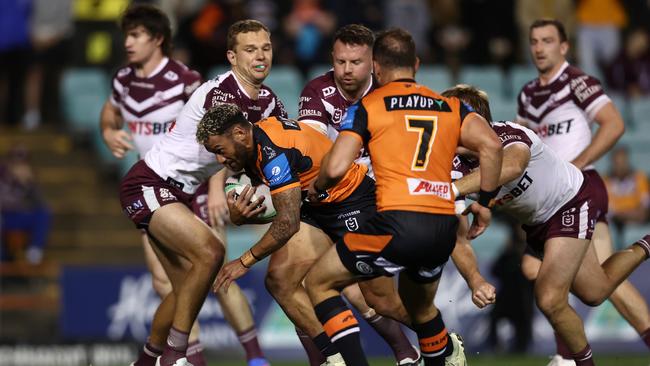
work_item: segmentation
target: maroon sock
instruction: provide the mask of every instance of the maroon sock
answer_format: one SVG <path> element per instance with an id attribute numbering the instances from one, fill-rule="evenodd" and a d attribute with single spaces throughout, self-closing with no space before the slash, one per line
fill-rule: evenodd
<path id="1" fill-rule="evenodd" d="M 197 340 L 189 343 L 187 348 L 186 355 L 188 361 L 194 366 L 207 366 L 207 364 L 203 352 L 203 347 L 199 340 Z"/>
<path id="2" fill-rule="evenodd" d="M 640 246 L 644 251 L 646 255 L 646 259 L 650 257 L 650 234 L 648 234 L 634 243 L 636 245 Z"/>
<path id="3" fill-rule="evenodd" d="M 642 340 L 643 340 L 647 347 L 650 348 L 650 328 L 648 328 L 640 335 Z"/>
<path id="4" fill-rule="evenodd" d="M 319 366 L 325 363 L 326 359 L 314 342 L 311 337 L 310 337 L 299 328 L 295 328 L 296 332 L 303 347 L 308 357 L 309 365 L 312 366 Z"/>
<path id="5" fill-rule="evenodd" d="M 249 360 L 257 358 L 264 358 L 264 355 L 259 344 L 255 327 L 252 328 L 237 334 L 237 336 L 246 353 L 246 359 Z"/>
<path id="6" fill-rule="evenodd" d="M 595 366 L 592 356 L 592 352 L 591 348 L 589 344 L 587 344 L 583 350 L 577 353 L 573 354 L 572 355 L 572 359 L 573 358 L 576 364 L 576 366 Z"/>
<path id="7" fill-rule="evenodd" d="M 188 345 L 189 332 L 183 332 L 171 326 L 167 340 L 167 344 L 162 354 L 160 361 L 160 366 L 172 366 L 177 360 L 181 358 L 186 357 L 186 352 Z"/>
<path id="8" fill-rule="evenodd" d="M 556 348 L 557 354 L 558 354 L 563 357 L 562 358 L 570 360 L 574 358 L 571 352 L 567 346 L 557 333 L 554 333 L 556 344 Z"/>
<path id="9" fill-rule="evenodd" d="M 134 365 L 135 366 L 155 366 L 156 358 L 161 355 L 163 351 L 147 342 L 144 346 L 143 349 Z"/>
<path id="10" fill-rule="evenodd" d="M 375 330 L 390 346 L 394 354 L 397 361 L 400 361 L 409 358 L 415 361 L 418 357 L 417 351 L 413 348 L 410 342 L 403 332 L 398 322 L 394 320 L 375 313 L 375 314 L 365 319 Z"/>

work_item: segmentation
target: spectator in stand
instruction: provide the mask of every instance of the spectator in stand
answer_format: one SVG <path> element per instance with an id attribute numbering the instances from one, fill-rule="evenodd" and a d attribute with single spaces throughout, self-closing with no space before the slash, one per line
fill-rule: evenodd
<path id="1" fill-rule="evenodd" d="M 626 147 L 622 146 L 617 148 L 612 152 L 611 159 L 611 169 L 609 174 L 605 177 L 605 181 L 609 197 L 609 211 L 611 220 L 617 231 L 615 243 L 624 243 L 624 230 L 626 225 L 632 223 L 642 223 L 647 221 L 648 217 L 648 209 L 650 206 L 650 199 L 648 179 L 645 173 L 634 169 L 630 164 L 628 151 Z"/>
<path id="2" fill-rule="evenodd" d="M 44 247 L 46 243 L 50 227 L 51 214 L 39 190 L 33 169 L 30 163 L 27 150 L 20 145 L 11 149 L 0 166 L 0 206 L 1 218 L 0 222 L 2 247 L 0 253 L 2 261 L 20 261 L 25 260 L 32 264 L 39 264 L 42 260 Z"/>
<path id="3" fill-rule="evenodd" d="M 529 47 L 529 27 L 536 19 L 554 18 L 559 20 L 564 25 L 568 35 L 573 35 L 575 27 L 575 6 L 573 0 L 546 0 L 542 1 L 536 0 L 517 0 L 515 6 L 515 21 L 518 27 L 520 57 L 522 61 L 526 60 L 529 64 L 532 60 L 528 51 Z"/>
<path id="4" fill-rule="evenodd" d="M 314 63 L 324 63 L 328 60 L 328 56 L 327 52 L 329 48 L 323 46 L 334 32 L 336 25 L 336 19 L 333 14 L 323 9 L 319 0 L 294 0 L 292 9 L 284 21 L 284 26 L 287 36 L 294 41 L 294 50 L 297 66 L 305 76 L 310 68 Z"/>
<path id="5" fill-rule="evenodd" d="M 609 87 L 614 91 L 621 93 L 628 97 L 633 97 L 646 96 L 650 95 L 650 38 L 647 31 L 640 26 L 630 32 L 627 36 L 625 42 L 625 47 L 612 64 L 607 67 L 607 82 Z"/>
<path id="6" fill-rule="evenodd" d="M 603 68 L 612 62 L 621 48 L 621 30 L 629 23 L 624 6 L 620 0 L 578 0 L 576 4 L 577 36 L 577 54 L 579 61 L 579 66 L 586 74 L 593 75 L 599 78 L 603 75 Z"/>

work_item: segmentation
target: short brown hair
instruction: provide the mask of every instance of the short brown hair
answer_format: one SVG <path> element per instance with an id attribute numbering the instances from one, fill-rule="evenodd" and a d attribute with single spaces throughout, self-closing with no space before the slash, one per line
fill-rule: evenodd
<path id="1" fill-rule="evenodd" d="M 489 103 L 488 95 L 486 92 L 468 84 L 459 84 L 444 91 L 441 95 L 445 97 L 456 97 L 471 107 L 489 122 L 492 122 L 492 118 Z"/>
<path id="2" fill-rule="evenodd" d="M 262 30 L 266 32 L 270 35 L 269 29 L 261 22 L 256 20 L 249 19 L 237 21 L 228 28 L 227 37 L 227 50 L 234 50 L 237 45 L 237 35 L 241 33 L 256 32 Z"/>
<path id="3" fill-rule="evenodd" d="M 172 51 L 171 34 L 171 27 L 169 18 L 161 9 L 149 4 L 135 4 L 128 7 L 124 12 L 120 21 L 120 28 L 125 33 L 139 26 L 143 26 L 152 37 L 162 37 L 163 41 L 161 45 L 161 51 L 166 56 L 170 56 Z"/>
<path id="4" fill-rule="evenodd" d="M 381 32 L 377 35 L 373 49 L 373 59 L 379 64 L 386 67 L 395 68 L 414 68 L 417 59 L 414 40 L 409 32 L 400 28 L 393 28 Z"/>
<path id="5" fill-rule="evenodd" d="M 208 110 L 204 115 L 198 124 L 197 128 L 196 137 L 197 141 L 201 144 L 206 144 L 210 136 L 218 135 L 222 135 L 228 132 L 233 126 L 238 125 L 246 126 L 251 124 L 245 117 L 242 111 L 237 105 L 229 103 L 220 103 Z"/>
<path id="6" fill-rule="evenodd" d="M 360 24 L 348 24 L 338 29 L 335 34 L 333 39 L 333 43 L 340 40 L 343 44 L 352 45 L 366 45 L 372 48 L 375 40 L 373 32 L 368 28 Z"/>
<path id="7" fill-rule="evenodd" d="M 531 25 L 529 29 L 529 38 L 533 29 L 548 26 L 554 26 L 557 30 L 561 42 L 567 42 L 568 40 L 565 28 L 563 24 L 559 20 L 555 19 L 546 18 L 544 19 L 538 19 L 534 21 Z"/>

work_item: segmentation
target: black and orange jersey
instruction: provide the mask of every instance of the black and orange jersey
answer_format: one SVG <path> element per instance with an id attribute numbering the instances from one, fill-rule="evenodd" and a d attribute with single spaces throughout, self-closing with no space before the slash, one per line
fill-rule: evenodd
<path id="1" fill-rule="evenodd" d="M 360 137 L 369 152 L 375 173 L 377 192 L 377 211 L 392 210 L 400 210 L 444 214 L 454 214 L 454 200 L 451 184 L 452 163 L 458 143 L 462 121 L 473 110 L 456 98 L 445 98 L 424 86 L 417 84 L 414 80 L 409 79 L 391 82 L 373 91 L 348 109 L 342 124 L 342 132 Z"/>
<path id="2" fill-rule="evenodd" d="M 333 143 L 324 135 L 306 124 L 294 120 L 276 117 L 270 117 L 255 124 L 253 128 L 253 138 L 257 148 L 256 173 L 270 188 L 272 194 L 294 187 L 299 187 L 305 192 L 308 188 L 310 183 L 318 177 L 322 158 L 330 149 Z M 340 202 L 350 195 L 361 183 L 367 171 L 367 167 L 353 163 L 339 183 L 327 191 L 329 196 L 320 203 Z"/>

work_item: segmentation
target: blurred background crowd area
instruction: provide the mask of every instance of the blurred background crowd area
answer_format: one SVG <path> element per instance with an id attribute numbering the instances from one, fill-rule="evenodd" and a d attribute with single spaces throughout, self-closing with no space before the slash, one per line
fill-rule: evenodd
<path id="1" fill-rule="evenodd" d="M 67 301 L 75 301 L 75 295 L 65 290 L 65 266 L 105 266 L 144 265 L 138 233 L 120 210 L 117 192 L 119 179 L 137 159 L 135 152 L 118 162 L 105 147 L 99 132 L 99 114 L 109 94 L 111 77 L 124 63 L 123 39 L 117 21 L 129 0 L 2 0 L 0 8 L 0 220 L 0 344 L 50 340 L 53 334 L 62 339 L 76 339 L 63 316 Z M 600 80 L 623 115 L 627 131 L 617 146 L 595 165 L 607 180 L 610 197 L 610 219 L 615 245 L 618 249 L 649 232 L 648 210 L 650 206 L 647 176 L 650 170 L 650 0 L 325 0 L 221 0 L 162 0 L 145 2 L 159 5 L 173 20 L 175 57 L 210 78 L 229 69 L 225 59 L 227 27 L 235 21 L 247 18 L 259 19 L 271 29 L 274 52 L 273 67 L 266 82 L 286 105 L 290 117 L 297 117 L 299 94 L 307 81 L 330 68 L 331 37 L 339 26 L 359 22 L 374 30 L 402 26 L 413 34 L 422 65 L 416 79 L 438 92 L 461 81 L 488 91 L 494 118 L 513 120 L 516 114 L 516 96 L 523 85 L 538 75 L 529 58 L 528 27 L 535 18 L 556 17 L 566 25 L 571 44 L 569 60 Z M 489 342 L 496 348 L 525 351 L 533 337 L 531 287 L 517 268 L 524 244 L 514 223 L 501 219 L 474 243 L 480 265 L 502 285 L 504 302 L 492 312 Z M 229 256 L 235 257 L 250 245 L 263 228 L 231 229 Z M 502 317 L 517 317 L 513 332 L 524 332 L 509 348 L 499 343 L 496 323 Z M 512 308 L 507 305 L 523 301 L 529 305 Z M 622 338 L 618 332 L 608 332 L 605 336 Z M 623 335 L 630 327 L 622 322 Z"/>

